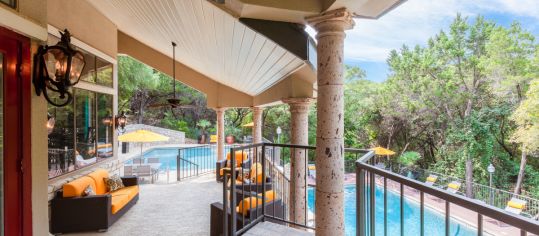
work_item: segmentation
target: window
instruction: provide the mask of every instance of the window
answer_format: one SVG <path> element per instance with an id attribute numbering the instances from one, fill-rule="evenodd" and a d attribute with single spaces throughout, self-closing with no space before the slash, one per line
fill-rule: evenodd
<path id="1" fill-rule="evenodd" d="M 61 175 L 101 161 L 114 156 L 113 153 L 113 96 L 108 94 L 103 94 L 76 88 L 73 91 L 74 95 L 74 99 L 72 103 L 64 107 L 55 107 L 49 104 L 48 111 L 49 120 L 48 123 L 48 161 L 49 178 L 57 177 Z"/>
<path id="2" fill-rule="evenodd" d="M 17 0 L 0 0 L 0 2 L 14 9 L 16 9 L 17 5 Z"/>

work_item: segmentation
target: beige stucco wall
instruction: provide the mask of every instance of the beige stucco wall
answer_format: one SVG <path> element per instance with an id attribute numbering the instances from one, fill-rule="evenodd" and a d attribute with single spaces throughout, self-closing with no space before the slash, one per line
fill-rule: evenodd
<path id="1" fill-rule="evenodd" d="M 48 167 L 47 150 L 48 146 L 47 139 L 47 131 L 45 126 L 47 110 L 47 104 L 43 96 L 37 96 L 34 91 L 33 85 L 31 85 L 31 135 L 32 181 L 32 214 L 33 234 L 37 236 L 42 235 L 48 235 L 49 230 L 48 211 L 47 189 L 48 181 Z M 37 51 L 37 43 L 40 42 L 32 41 L 32 55 Z"/>
<path id="2" fill-rule="evenodd" d="M 116 59 L 117 51 L 117 27 L 107 18 L 87 2 L 83 0 L 47 0 L 48 23 L 53 26 L 59 29 L 68 29 L 73 36 L 91 46 Z"/>

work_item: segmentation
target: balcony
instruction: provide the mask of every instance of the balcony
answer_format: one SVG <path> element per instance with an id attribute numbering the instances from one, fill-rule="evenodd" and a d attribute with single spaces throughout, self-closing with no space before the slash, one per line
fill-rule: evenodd
<path id="1" fill-rule="evenodd" d="M 531 215 L 538 210 L 534 199 L 525 199 L 527 205 L 520 215 L 515 214 L 503 209 L 507 198 L 524 199 L 524 197 L 491 189 L 482 190 L 480 185 L 473 186 L 477 194 L 477 198 L 469 198 L 457 192 L 448 191 L 444 181 L 434 187 L 424 182 L 426 172 L 415 178 L 408 178 L 400 174 L 397 167 L 387 168 L 379 164 L 374 165 L 374 151 L 355 149 L 345 149 L 345 172 L 344 197 L 346 235 L 535 235 L 539 234 L 539 224 Z M 300 231 L 307 234 L 315 232 L 316 224 L 315 202 L 316 182 L 314 152 L 317 147 L 309 146 L 273 144 L 256 144 L 247 146 L 231 148 L 230 153 L 241 153 L 248 156 L 251 161 L 250 166 L 241 165 L 233 171 L 229 169 L 222 185 L 223 190 L 222 205 L 229 209 L 237 209 L 218 216 L 220 223 L 214 218 L 212 205 L 212 227 L 216 225 L 223 226 L 224 235 L 258 235 L 252 232 L 260 232 L 262 228 L 267 228 L 268 223 L 261 226 L 261 222 L 269 222 L 279 228 L 287 225 L 291 233 Z M 299 185 L 306 184 L 305 188 L 295 191 L 291 179 L 292 159 L 304 166 L 305 173 L 301 177 Z M 247 184 L 238 180 L 246 173 L 253 170 L 255 175 L 261 174 L 264 184 L 251 182 Z M 294 194 L 300 194 L 305 190 L 299 201 L 294 200 Z M 250 168 L 258 162 L 263 168 L 257 169 Z M 260 200 L 253 205 L 253 196 Z M 245 199 L 251 197 L 251 203 L 245 203 Z M 233 157 L 231 166 L 237 166 Z M 243 208 L 249 208 L 248 213 Z"/>

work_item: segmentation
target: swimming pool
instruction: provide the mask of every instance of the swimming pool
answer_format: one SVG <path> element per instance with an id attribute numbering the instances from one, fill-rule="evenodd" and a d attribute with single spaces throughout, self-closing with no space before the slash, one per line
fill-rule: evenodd
<path id="1" fill-rule="evenodd" d="M 203 146 L 201 147 L 197 147 L 182 149 L 181 154 L 183 159 L 187 160 L 198 165 L 200 169 L 198 171 L 205 170 L 215 169 L 215 164 L 217 159 L 216 148 L 212 146 Z M 142 158 L 146 159 L 152 157 L 158 158 L 161 164 L 160 170 L 166 170 L 168 166 L 170 170 L 177 170 L 177 157 L 179 152 L 177 148 L 156 148 L 151 150 L 144 153 Z M 184 166 L 182 169 L 186 168 Z"/>
<path id="2" fill-rule="evenodd" d="M 347 185 L 345 188 L 345 230 L 346 234 L 351 236 L 356 235 L 356 185 Z M 387 235 L 400 235 L 400 195 L 388 190 L 387 199 L 387 224 L 388 230 Z M 420 205 L 416 202 L 405 198 L 404 205 L 404 229 L 405 235 L 420 235 Z M 424 234 L 430 236 L 445 235 L 445 216 L 425 206 L 424 215 L 424 225 L 426 233 Z M 376 208 L 376 235 L 384 235 L 384 223 L 383 212 L 384 208 L 383 201 L 383 189 L 377 185 L 375 194 Z M 460 236 L 477 235 L 476 229 L 465 225 L 452 219 L 450 220 L 450 235 Z M 308 189 L 308 206 L 310 211 L 314 212 L 314 197 L 315 193 L 313 188 Z"/>

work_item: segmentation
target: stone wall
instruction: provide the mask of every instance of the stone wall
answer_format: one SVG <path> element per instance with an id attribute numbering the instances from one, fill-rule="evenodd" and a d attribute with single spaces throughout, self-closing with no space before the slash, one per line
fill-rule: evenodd
<path id="1" fill-rule="evenodd" d="M 164 142 L 160 142 L 142 143 L 143 147 L 149 147 L 158 145 L 171 144 L 185 144 L 185 134 L 184 132 L 167 129 L 148 125 L 140 124 L 132 124 L 126 126 L 125 129 L 126 131 L 123 133 L 127 133 L 141 129 L 146 130 L 166 136 L 170 138 L 169 141 Z M 136 150 L 140 152 L 141 144 L 139 143 L 128 143 L 130 153 Z M 119 150 L 121 153 L 122 145 L 120 142 Z"/>

